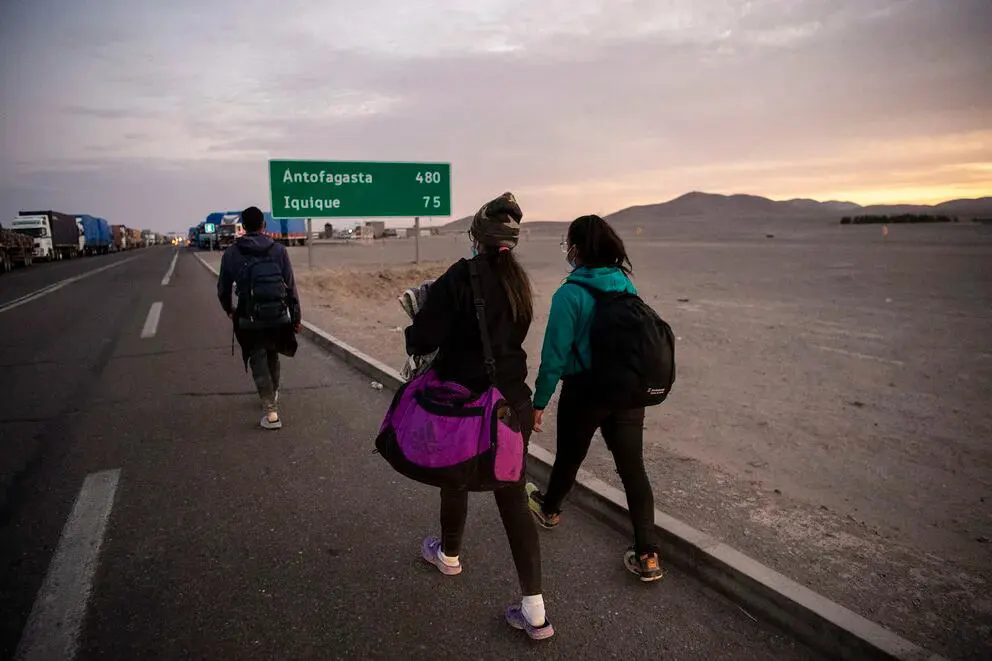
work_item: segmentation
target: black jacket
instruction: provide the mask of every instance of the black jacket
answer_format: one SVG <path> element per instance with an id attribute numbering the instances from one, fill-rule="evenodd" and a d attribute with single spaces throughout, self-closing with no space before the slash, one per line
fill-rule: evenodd
<path id="1" fill-rule="evenodd" d="M 432 365 L 441 379 L 455 381 L 477 392 L 483 392 L 489 384 L 485 368 L 478 322 L 476 318 L 467 259 L 461 259 L 450 267 L 430 288 L 423 306 L 405 332 L 407 354 L 424 355 L 440 350 Z M 479 264 L 479 276 L 486 307 L 486 319 L 496 365 L 496 385 L 511 404 L 516 407 L 529 405 L 531 391 L 526 383 L 527 369 L 527 356 L 522 346 L 531 324 L 513 321 L 508 297 L 488 265 L 490 257 L 485 254 L 472 258 Z"/>
<path id="2" fill-rule="evenodd" d="M 293 271 L 286 248 L 282 244 L 277 244 L 269 237 L 255 232 L 241 237 L 226 249 L 221 261 L 217 287 L 217 291 L 221 306 L 228 313 L 237 311 L 232 304 L 232 291 L 239 273 L 245 262 L 245 258 L 240 249 L 243 247 L 256 252 L 271 247 L 273 260 L 279 263 L 286 284 L 288 293 L 291 322 L 274 328 L 260 329 L 245 329 L 238 326 L 239 313 L 234 315 L 234 333 L 242 351 L 242 358 L 246 367 L 249 355 L 256 349 L 264 348 L 292 357 L 299 348 L 293 325 L 301 322 L 301 308 Z"/>

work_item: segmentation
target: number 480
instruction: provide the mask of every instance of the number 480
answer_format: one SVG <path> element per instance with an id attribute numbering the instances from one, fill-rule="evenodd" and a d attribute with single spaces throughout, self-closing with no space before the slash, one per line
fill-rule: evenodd
<path id="1" fill-rule="evenodd" d="M 441 173 L 436 171 L 431 172 L 418 172 L 416 176 L 416 180 L 418 183 L 437 184 L 441 182 Z"/>

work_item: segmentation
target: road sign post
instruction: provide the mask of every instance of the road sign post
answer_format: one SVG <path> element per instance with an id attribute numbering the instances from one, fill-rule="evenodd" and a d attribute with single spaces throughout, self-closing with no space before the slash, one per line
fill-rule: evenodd
<path id="1" fill-rule="evenodd" d="M 450 164 L 445 163 L 269 160 L 270 189 L 273 216 L 279 218 L 306 217 L 319 218 L 406 217 L 451 215 Z"/>
<path id="2" fill-rule="evenodd" d="M 416 216 L 414 222 L 415 244 L 415 263 L 418 264 L 420 263 L 420 252 L 419 248 L 420 242 L 420 218 Z"/>
<path id="3" fill-rule="evenodd" d="M 313 268 L 313 241 L 312 218 L 308 217 L 307 220 L 307 234 L 308 258 L 308 266 L 311 271 Z"/>

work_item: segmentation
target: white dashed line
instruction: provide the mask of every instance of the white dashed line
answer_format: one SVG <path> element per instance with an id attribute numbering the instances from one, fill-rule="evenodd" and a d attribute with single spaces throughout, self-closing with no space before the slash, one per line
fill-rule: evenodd
<path id="1" fill-rule="evenodd" d="M 157 332 L 157 328 L 160 320 L 163 304 L 162 302 L 154 302 L 148 312 L 140 337 L 144 339 L 150 338 L 155 336 Z"/>
<path id="2" fill-rule="evenodd" d="M 133 260 L 139 258 L 136 256 L 116 262 L 52 284 L 9 302 L 0 305 L 0 313 L 5 312 L 54 292 L 70 284 L 104 271 L 118 267 Z"/>
<path id="3" fill-rule="evenodd" d="M 161 282 L 161 286 L 167 286 L 169 283 L 174 273 L 175 268 L 179 252 L 175 250 L 173 258 L 167 271 Z"/>
<path id="4" fill-rule="evenodd" d="M 85 615 L 100 551 L 113 503 L 120 475 L 119 468 L 87 475 L 63 530 L 43 583 L 36 598 L 19 643 L 15 657 L 16 661 L 43 661 L 75 658 L 78 646 L 78 639 Z"/>

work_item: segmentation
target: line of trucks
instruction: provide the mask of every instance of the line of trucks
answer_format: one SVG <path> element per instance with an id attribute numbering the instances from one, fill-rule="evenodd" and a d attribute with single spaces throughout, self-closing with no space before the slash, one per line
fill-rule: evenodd
<path id="1" fill-rule="evenodd" d="M 165 243 L 165 237 L 149 230 L 140 230 L 120 225 L 111 225 L 105 219 L 87 214 L 68 214 L 51 210 L 41 211 L 21 211 L 17 217 L 0 227 L 0 273 L 8 272 L 17 265 L 30 266 L 35 261 L 59 261 L 85 255 L 89 256 L 105 254 Z"/>
<path id="2" fill-rule="evenodd" d="M 240 212 L 235 211 L 209 213 L 203 221 L 188 230 L 188 246 L 209 250 L 217 249 L 222 250 L 234 243 L 236 239 L 245 233 L 240 218 Z M 270 212 L 264 212 L 265 228 L 262 233 L 285 245 L 305 245 L 307 240 L 307 224 L 305 218 L 274 218 Z"/>

